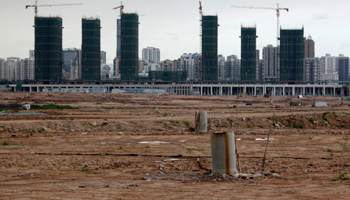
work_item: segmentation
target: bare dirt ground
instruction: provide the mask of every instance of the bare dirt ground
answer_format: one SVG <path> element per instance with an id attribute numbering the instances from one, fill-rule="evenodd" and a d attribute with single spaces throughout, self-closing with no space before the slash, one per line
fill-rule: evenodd
<path id="1" fill-rule="evenodd" d="M 300 102 L 300 106 L 288 106 L 292 98 L 280 97 L 273 97 L 273 106 L 269 98 L 255 97 L 228 97 L 168 96 L 112 94 L 62 94 L 32 93 L 26 98 L 26 93 L 0 93 L 0 109 L 4 110 L 5 115 L 0 115 L 0 199 L 239 199 L 350 199 L 350 180 L 347 180 L 350 173 L 350 140 L 346 143 L 345 139 L 349 133 L 350 108 L 347 104 L 340 106 L 340 97 L 306 97 L 292 100 Z M 271 128 L 271 139 L 268 146 L 265 172 L 260 174 L 266 140 L 238 140 L 237 144 L 240 157 L 240 171 L 247 176 L 241 177 L 211 174 L 211 157 L 210 136 L 211 132 L 225 132 L 234 131 L 238 139 L 266 138 Z M 194 114 L 196 110 L 208 111 L 208 133 L 197 133 L 193 132 L 194 122 Z M 68 105 L 79 109 L 57 109 L 21 110 L 15 108 L 24 103 L 35 105 Z M 329 108 L 316 108 L 311 106 L 315 100 L 328 102 Z M 42 113 L 45 115 L 21 115 L 21 113 Z"/>

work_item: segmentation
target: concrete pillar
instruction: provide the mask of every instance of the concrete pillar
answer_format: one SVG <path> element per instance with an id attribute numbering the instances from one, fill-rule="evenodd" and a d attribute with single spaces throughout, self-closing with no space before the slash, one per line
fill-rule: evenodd
<path id="1" fill-rule="evenodd" d="M 207 132 L 207 112 L 203 111 L 197 111 L 199 112 L 195 112 L 195 131 L 198 132 Z"/>
<path id="2" fill-rule="evenodd" d="M 281 95 L 286 96 L 285 90 L 285 86 L 282 86 L 282 90 L 283 94 Z"/>
<path id="3" fill-rule="evenodd" d="M 29 86 L 29 92 L 32 92 L 32 86 Z"/>
<path id="4" fill-rule="evenodd" d="M 219 88 L 219 95 L 222 96 L 223 94 L 223 87 L 221 85 Z"/>
<path id="5" fill-rule="evenodd" d="M 210 90 L 210 94 L 212 97 L 213 93 L 213 87 L 211 85 Z"/>
<path id="6" fill-rule="evenodd" d="M 215 173 L 232 174 L 237 173 L 236 157 L 235 144 L 235 137 L 234 132 L 229 132 L 231 133 L 217 133 L 211 134 L 211 141 L 212 163 L 212 173 L 217 174 Z"/>
<path id="7" fill-rule="evenodd" d="M 322 89 L 323 91 L 322 92 L 322 96 L 325 96 L 326 94 L 326 87 L 324 85 Z"/>
<path id="8" fill-rule="evenodd" d="M 293 85 L 292 90 L 292 95 L 295 96 L 295 87 Z"/>

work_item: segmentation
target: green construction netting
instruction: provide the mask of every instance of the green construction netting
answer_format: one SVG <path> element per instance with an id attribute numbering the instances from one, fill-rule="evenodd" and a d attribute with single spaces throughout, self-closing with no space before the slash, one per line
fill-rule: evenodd
<path id="1" fill-rule="evenodd" d="M 218 63 L 217 56 L 218 55 L 217 50 L 217 44 L 218 38 L 217 40 L 218 32 L 218 20 L 217 16 L 202 16 L 202 80 L 205 81 L 217 81 L 217 67 Z"/>
<path id="2" fill-rule="evenodd" d="M 100 81 L 100 25 L 100 20 L 98 19 L 82 19 L 82 80 L 96 81 Z"/>
<path id="3" fill-rule="evenodd" d="M 149 71 L 149 80 L 152 81 L 158 81 L 171 82 L 178 83 L 182 81 L 186 81 L 187 73 L 186 71 Z"/>
<path id="4" fill-rule="evenodd" d="M 256 28 L 246 28 L 242 27 L 241 30 L 241 80 L 254 81 L 256 80 Z"/>
<path id="5" fill-rule="evenodd" d="M 304 33 L 303 29 L 298 29 L 294 30 L 281 30 L 280 39 L 280 81 L 303 81 L 304 69 L 303 64 L 304 66 L 304 37 L 303 33 Z"/>
<path id="6" fill-rule="evenodd" d="M 40 81 L 57 81 L 58 77 L 62 77 L 62 19 L 58 17 L 35 17 L 35 80 Z"/>
<path id="7" fill-rule="evenodd" d="M 138 76 L 139 61 L 138 58 L 138 14 L 122 14 L 121 17 L 121 61 L 120 66 L 121 76 L 121 80 L 132 81 L 136 81 Z"/>

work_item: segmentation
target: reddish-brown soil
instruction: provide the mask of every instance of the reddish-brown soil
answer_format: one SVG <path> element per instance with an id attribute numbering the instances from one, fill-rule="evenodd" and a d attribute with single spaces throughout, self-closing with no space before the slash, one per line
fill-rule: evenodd
<path id="1" fill-rule="evenodd" d="M 46 115 L 30 116 L 20 116 L 8 115 L 0 116 L 0 199 L 188 199 L 350 199 L 350 180 L 346 180 L 350 173 L 350 140 L 345 145 L 345 138 L 349 135 L 350 119 L 350 108 L 347 104 L 340 106 L 340 98 L 332 97 L 306 97 L 302 99 L 291 99 L 300 102 L 301 106 L 289 107 L 291 98 L 274 97 L 272 106 L 269 98 L 253 97 L 222 97 L 180 96 L 165 96 L 113 94 L 60 94 L 30 93 L 27 99 L 24 93 L 0 93 L 1 104 L 0 108 L 11 108 L 4 113 L 42 113 Z M 238 139 L 266 138 L 271 128 L 271 140 L 268 145 L 265 170 L 280 175 L 275 177 L 268 173 L 260 176 L 255 175 L 261 170 L 266 141 L 244 140 L 237 141 L 241 172 L 250 175 L 248 179 L 222 175 L 212 175 L 210 137 L 211 132 L 223 132 L 234 131 Z M 197 133 L 193 132 L 194 122 L 194 114 L 196 110 L 208 111 L 209 133 Z M 69 105 L 79 109 L 16 110 L 14 104 L 20 105 L 26 103 L 37 105 L 55 104 L 60 105 Z M 316 108 L 311 106 L 315 100 L 328 102 L 329 108 Z"/>

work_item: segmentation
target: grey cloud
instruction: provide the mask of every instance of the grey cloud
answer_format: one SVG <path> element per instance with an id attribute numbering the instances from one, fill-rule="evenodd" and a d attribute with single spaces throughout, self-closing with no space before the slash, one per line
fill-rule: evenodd
<path id="1" fill-rule="evenodd" d="M 313 19 L 316 20 L 324 20 L 329 19 L 329 17 L 328 13 L 322 13 L 314 15 L 313 14 Z"/>

